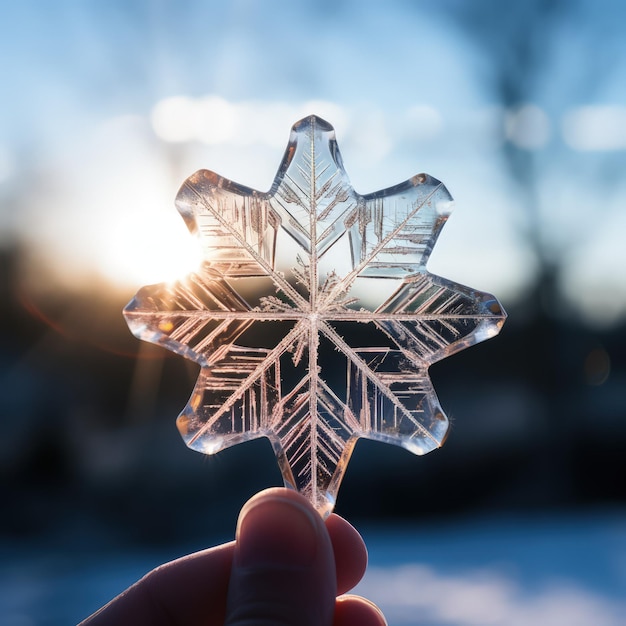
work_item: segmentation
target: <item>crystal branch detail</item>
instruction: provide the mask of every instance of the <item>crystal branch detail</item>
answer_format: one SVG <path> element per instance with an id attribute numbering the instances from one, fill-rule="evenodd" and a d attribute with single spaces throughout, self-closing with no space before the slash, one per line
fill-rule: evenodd
<path id="1" fill-rule="evenodd" d="M 130 328 L 138 338 L 162 345 L 202 366 L 196 385 L 176 424 L 189 447 L 206 454 L 264 435 L 271 441 L 286 485 L 303 492 L 324 516 L 329 514 L 357 438 L 362 437 L 400 445 L 417 454 L 427 453 L 443 444 L 448 425 L 427 372 L 431 364 L 498 333 L 506 316 L 496 298 L 428 273 L 425 265 L 453 204 L 444 184 L 423 173 L 391 188 L 367 195 L 355 193 L 344 170 L 332 126 L 313 115 L 294 124 L 287 149 L 269 193 L 249 189 L 202 169 L 182 184 L 176 203 L 191 232 L 199 236 L 205 260 L 199 270 L 173 285 L 161 284 L 142 288 L 123 312 Z"/>

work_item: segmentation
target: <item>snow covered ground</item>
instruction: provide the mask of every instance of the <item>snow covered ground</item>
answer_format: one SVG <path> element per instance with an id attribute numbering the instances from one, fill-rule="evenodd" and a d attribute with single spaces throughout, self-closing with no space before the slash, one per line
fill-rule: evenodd
<path id="1" fill-rule="evenodd" d="M 391 625 L 452 626 L 624 626 L 626 622 L 626 515 L 614 513 L 543 518 L 539 519 L 479 520 L 437 528 L 382 529 L 364 534 L 370 547 L 370 569 L 356 591 L 376 601 L 383 609 Z"/>
<path id="2" fill-rule="evenodd" d="M 356 591 L 374 600 L 383 608 L 391 626 L 411 624 L 424 626 L 619 626 L 626 624 L 626 511 L 498 519 L 492 518 L 460 520 L 442 525 L 388 526 L 361 529 L 370 550 L 370 569 Z M 73 554 L 59 549 L 46 551 L 3 542 L 0 546 L 0 622 L 6 626 L 58 626 L 76 623 L 159 563 L 181 555 L 178 551 Z"/>

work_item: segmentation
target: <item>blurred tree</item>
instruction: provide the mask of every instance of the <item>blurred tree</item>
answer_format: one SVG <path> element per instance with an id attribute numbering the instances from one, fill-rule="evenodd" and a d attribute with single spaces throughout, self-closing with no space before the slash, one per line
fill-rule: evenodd
<path id="1" fill-rule="evenodd" d="M 593 223 L 606 216 L 611 182 L 616 190 L 615 163 L 624 161 L 624 152 L 608 151 L 593 154 L 596 178 L 585 172 L 584 163 L 592 157 L 575 152 L 551 135 L 551 119 L 559 119 L 573 106 L 593 102 L 614 69 L 606 52 L 616 50 L 602 38 L 612 31 L 610 16 L 604 15 L 587 28 L 584 17 L 599 7 L 580 0 L 528 0 L 516 3 L 501 3 L 496 0 L 477 0 L 470 3 L 449 0 L 438 7 L 459 31 L 483 55 L 487 90 L 504 111 L 502 122 L 502 158 L 523 212 L 523 236 L 538 262 L 534 289 L 526 295 L 524 304 L 526 324 L 521 333 L 527 339 L 517 345 L 509 364 L 525 381 L 541 393 L 546 417 L 544 431 L 534 444 L 534 459 L 526 480 L 541 485 L 547 499 L 553 503 L 571 501 L 578 489 L 575 476 L 595 476 L 598 472 L 579 453 L 599 443 L 600 435 L 593 427 L 594 418 L 583 410 L 585 388 L 580 383 L 583 359 L 592 340 L 589 333 L 576 322 L 562 294 L 562 279 L 574 247 L 597 234 L 591 229 L 586 195 L 591 187 L 597 200 Z M 556 70 L 569 66 L 577 69 L 559 77 L 557 94 L 554 77 Z M 575 207 L 568 203 L 572 188 L 581 194 Z M 564 64 L 563 50 L 573 52 Z M 605 9 L 613 5 L 612 0 L 605 3 Z"/>
<path id="2" fill-rule="evenodd" d="M 619 31 L 621 9 L 618 0 L 605 0 L 596 4 L 585 0 L 534 0 L 505 4 L 492 0 L 476 0 L 470 3 L 449 0 L 438 7 L 467 41 L 480 52 L 485 62 L 485 89 L 504 110 L 501 129 L 503 163 L 516 190 L 517 201 L 523 210 L 521 229 L 528 245 L 536 258 L 538 271 L 534 293 L 528 294 L 526 301 L 530 316 L 566 316 L 572 313 L 562 295 L 566 265 L 582 244 L 605 236 L 599 218 L 609 218 L 611 196 L 621 188 L 626 157 L 626 151 L 611 149 L 583 152 L 570 148 L 556 134 L 561 121 L 577 106 L 601 101 L 612 83 L 623 83 L 625 76 L 616 76 L 616 72 L 624 72 L 626 45 Z M 589 223 L 589 202 L 594 200 L 594 221 Z"/>
<path id="3" fill-rule="evenodd" d="M 533 313 L 549 311 L 554 303 L 559 261 L 544 223 L 539 184 L 543 159 L 542 149 L 549 139 L 549 123 L 543 110 L 532 104 L 541 101 L 541 86 L 555 46 L 555 24 L 571 5 L 561 0 L 528 0 L 524 2 L 503 4 L 493 0 L 477 0 L 470 3 L 452 1 L 449 6 L 455 7 L 449 15 L 459 30 L 483 55 L 487 62 L 487 91 L 492 93 L 505 112 L 501 130 L 503 137 L 502 147 L 504 162 L 511 178 L 517 185 L 520 203 L 525 211 L 524 227 L 526 239 L 538 262 L 537 297 L 530 300 L 536 309 Z"/>

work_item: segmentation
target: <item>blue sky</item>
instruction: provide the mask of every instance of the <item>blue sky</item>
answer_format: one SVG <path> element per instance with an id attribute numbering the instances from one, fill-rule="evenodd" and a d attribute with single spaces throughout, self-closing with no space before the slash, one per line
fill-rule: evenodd
<path id="1" fill-rule="evenodd" d="M 8 89 L 0 104 L 0 242 L 21 241 L 31 252 L 31 274 L 43 264 L 59 282 L 81 283 L 98 274 L 124 288 L 175 277 L 196 261 L 188 235 L 172 204 L 177 188 L 195 169 L 208 168 L 253 188 L 268 189 L 286 144 L 290 126 L 301 116 L 315 112 L 334 124 L 346 169 L 356 189 L 364 193 L 392 185 L 423 170 L 444 181 L 458 203 L 433 255 L 430 270 L 499 295 L 505 303 L 523 299 L 544 255 L 556 264 L 562 295 L 576 313 L 597 324 L 612 324 L 626 316 L 625 248 L 626 84 L 626 45 L 620 29 L 626 9 L 616 0 L 531 1 L 508 6 L 495 1 L 341 2 L 126 2 L 52 1 L 4 3 L 0 31 L 0 73 Z"/>

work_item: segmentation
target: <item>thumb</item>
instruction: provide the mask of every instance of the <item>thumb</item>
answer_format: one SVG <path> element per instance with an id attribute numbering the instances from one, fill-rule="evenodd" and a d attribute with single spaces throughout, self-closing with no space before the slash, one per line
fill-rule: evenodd
<path id="1" fill-rule="evenodd" d="M 243 507 L 238 522 L 234 555 L 228 594 L 226 626 L 248 625 L 324 626 L 332 624 L 336 593 L 336 572 L 332 545 L 323 520 L 307 500 L 294 491 L 276 488 L 264 491 L 254 497 Z"/>

